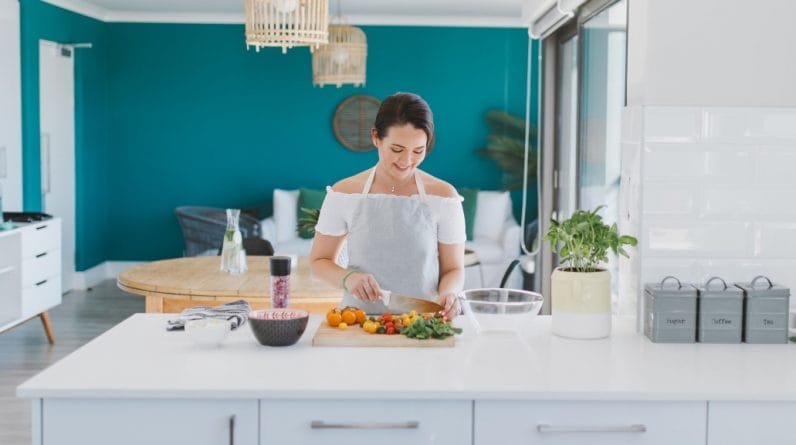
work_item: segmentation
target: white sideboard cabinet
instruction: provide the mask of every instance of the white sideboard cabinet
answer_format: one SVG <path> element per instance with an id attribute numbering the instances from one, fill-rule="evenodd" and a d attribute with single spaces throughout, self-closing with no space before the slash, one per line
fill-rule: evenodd
<path id="1" fill-rule="evenodd" d="M 48 340 L 53 344 L 54 338 L 47 311 L 61 303 L 62 299 L 61 268 L 61 222 L 58 217 L 30 224 L 21 224 L 19 228 L 13 230 L 0 232 L 0 332 L 7 330 L 29 319 L 37 316 L 41 317 Z"/>

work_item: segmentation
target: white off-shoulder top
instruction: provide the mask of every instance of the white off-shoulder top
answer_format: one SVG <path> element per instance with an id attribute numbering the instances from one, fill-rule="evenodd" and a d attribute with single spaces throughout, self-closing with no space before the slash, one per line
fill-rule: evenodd
<path id="1" fill-rule="evenodd" d="M 327 192 L 321 210 L 318 222 L 315 228 L 316 232 L 324 235 L 335 236 L 342 236 L 348 234 L 348 230 L 351 225 L 353 216 L 358 204 L 366 196 L 360 193 L 343 193 L 335 191 L 330 187 L 326 187 Z M 438 242 L 446 244 L 457 244 L 466 242 L 465 223 L 462 202 L 464 198 L 460 196 L 454 197 L 445 197 L 426 194 L 425 199 L 429 206 L 437 227 L 437 236 Z M 375 194 L 381 199 L 421 199 L 419 195 L 404 196 L 381 194 Z"/>

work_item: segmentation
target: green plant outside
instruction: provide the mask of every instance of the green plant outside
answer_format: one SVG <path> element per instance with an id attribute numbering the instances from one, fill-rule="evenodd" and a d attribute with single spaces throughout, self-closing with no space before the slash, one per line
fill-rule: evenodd
<path id="1" fill-rule="evenodd" d="M 561 263 L 574 272 L 594 272 L 598 270 L 598 265 L 608 260 L 608 254 L 609 250 L 618 255 L 629 257 L 623 246 L 636 246 L 638 242 L 636 238 L 628 235 L 620 235 L 616 224 L 609 226 L 604 223 L 599 213 L 604 206 L 600 206 L 591 211 L 585 210 L 578 210 L 568 219 L 561 222 L 551 218 L 551 226 L 548 230 L 544 239 L 549 242 L 552 248 L 559 256 Z"/>
<path id="2" fill-rule="evenodd" d="M 485 120 L 490 130 L 486 147 L 475 150 L 478 154 L 495 162 L 503 172 L 503 190 L 522 190 L 525 168 L 525 123 L 524 119 L 501 110 L 488 110 L 485 116 Z M 536 146 L 537 130 L 535 126 L 531 125 L 528 132 L 529 153 L 527 162 L 529 183 L 536 180 L 537 166 L 537 150 Z"/>

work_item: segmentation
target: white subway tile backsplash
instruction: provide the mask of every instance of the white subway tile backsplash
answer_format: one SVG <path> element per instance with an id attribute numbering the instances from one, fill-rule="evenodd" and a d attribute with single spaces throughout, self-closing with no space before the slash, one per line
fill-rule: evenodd
<path id="1" fill-rule="evenodd" d="M 706 153 L 698 144 L 671 144 L 647 143 L 644 147 L 642 166 L 644 181 L 652 181 L 690 179 L 699 179 L 704 177 Z"/>
<path id="2" fill-rule="evenodd" d="M 767 186 L 771 185 L 796 186 L 796 146 L 792 147 L 787 147 L 779 146 L 775 147 L 767 146 L 761 146 L 755 154 L 754 171 L 754 182 L 758 185 L 762 185 Z"/>
<path id="3" fill-rule="evenodd" d="M 708 182 L 716 184 L 748 184 L 752 182 L 754 177 L 755 151 L 753 147 L 745 146 L 741 146 L 736 149 L 734 145 L 729 147 L 723 146 L 706 146 L 705 156 L 704 173 Z"/>
<path id="4" fill-rule="evenodd" d="M 795 258 L 794 249 L 796 246 L 796 222 L 788 222 L 776 223 L 772 222 L 770 223 L 756 223 L 754 231 L 754 256 L 760 258 Z"/>
<path id="5" fill-rule="evenodd" d="M 796 142 L 796 110 L 781 108 L 704 108 L 702 115 L 702 131 L 701 138 L 706 142 L 758 143 L 771 144 Z"/>
<path id="6" fill-rule="evenodd" d="M 706 141 L 711 142 L 732 142 L 739 143 L 749 136 L 748 127 L 748 109 L 742 108 L 707 108 L 702 111 L 702 131 L 701 138 Z"/>
<path id="7" fill-rule="evenodd" d="M 643 214 L 676 215 L 692 215 L 697 198 L 698 190 L 692 184 L 686 184 L 674 185 L 666 183 L 649 183 L 644 186 L 642 202 L 643 210 Z"/>
<path id="8" fill-rule="evenodd" d="M 668 276 L 674 276 L 683 283 L 696 283 L 705 272 L 700 270 L 698 260 L 691 258 L 663 259 L 661 258 L 650 258 L 643 261 L 642 266 L 641 280 L 643 284 L 652 283 L 658 283 L 664 278 Z"/>
<path id="9" fill-rule="evenodd" d="M 675 107 L 648 107 L 644 109 L 643 130 L 644 140 L 650 142 L 667 142 L 672 143 L 691 142 L 695 142 L 699 139 L 701 131 L 701 114 L 699 108 Z"/>
<path id="10" fill-rule="evenodd" d="M 766 188 L 745 186 L 706 186 L 703 192 L 703 200 L 698 216 L 705 218 L 723 217 L 727 218 L 742 219 L 753 221 L 760 217 L 789 219 L 796 216 L 796 199 L 793 199 L 793 191 L 786 188 L 770 187 Z"/>
<path id="11" fill-rule="evenodd" d="M 639 106 L 624 111 L 622 157 L 623 217 L 623 227 L 638 230 L 639 246 L 635 260 L 626 264 L 620 276 L 620 299 L 627 299 L 641 294 L 640 284 L 658 281 L 666 275 L 675 275 L 683 281 L 701 283 L 713 276 L 720 276 L 729 282 L 748 281 L 760 273 L 796 290 L 796 108 L 640 107 L 641 118 L 637 119 Z M 619 301 L 617 308 L 632 308 L 628 302 Z"/>
<path id="12" fill-rule="evenodd" d="M 642 247 L 642 257 L 688 257 L 705 258 L 716 257 L 739 258 L 752 256 L 752 224 L 747 222 L 726 222 L 706 223 L 697 221 L 689 222 L 677 222 L 655 221 L 651 215 L 643 215 L 644 223 L 643 235 L 645 242 Z"/>

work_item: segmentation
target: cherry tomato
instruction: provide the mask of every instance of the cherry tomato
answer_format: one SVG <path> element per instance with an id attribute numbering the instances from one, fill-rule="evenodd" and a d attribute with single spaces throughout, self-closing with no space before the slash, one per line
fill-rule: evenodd
<path id="1" fill-rule="evenodd" d="M 392 314 L 390 313 L 384 313 L 382 316 L 382 320 L 383 320 L 386 322 L 392 321 Z"/>
<path id="2" fill-rule="evenodd" d="M 386 328 L 386 334 L 388 335 L 392 335 L 396 332 L 394 327 L 391 326 Z"/>

